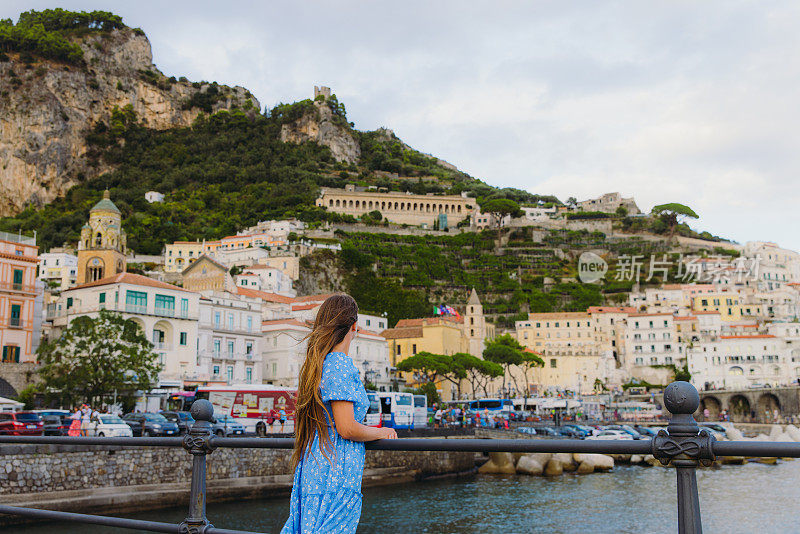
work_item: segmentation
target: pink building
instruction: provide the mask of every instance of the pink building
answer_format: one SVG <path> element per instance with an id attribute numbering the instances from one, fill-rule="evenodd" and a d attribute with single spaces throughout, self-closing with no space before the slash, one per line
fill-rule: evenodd
<path id="1" fill-rule="evenodd" d="M 0 232 L 0 346 L 2 346 L 2 362 L 14 363 L 27 362 L 35 362 L 34 346 L 35 320 L 34 306 L 36 297 L 35 281 L 38 259 L 38 248 L 35 243 L 35 238 Z"/>

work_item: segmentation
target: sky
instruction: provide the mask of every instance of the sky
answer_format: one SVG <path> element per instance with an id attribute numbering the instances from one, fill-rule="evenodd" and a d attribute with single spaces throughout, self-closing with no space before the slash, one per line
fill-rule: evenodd
<path id="1" fill-rule="evenodd" d="M 634 197 L 643 212 L 668 201 L 689 204 L 701 217 L 692 226 L 736 241 L 765 240 L 800 251 L 800 187 L 800 105 L 800 1 L 749 1 L 484 1 L 236 1 L 34 1 L 2 0 L 0 18 L 16 18 L 22 10 L 55 7 L 78 10 L 106 9 L 121 15 L 127 25 L 144 29 L 152 44 L 155 65 L 165 74 L 247 87 L 265 107 L 312 97 L 314 84 L 330 86 L 359 130 L 388 127 L 412 147 L 446 160 L 491 185 L 584 200 L 615 191 Z"/>

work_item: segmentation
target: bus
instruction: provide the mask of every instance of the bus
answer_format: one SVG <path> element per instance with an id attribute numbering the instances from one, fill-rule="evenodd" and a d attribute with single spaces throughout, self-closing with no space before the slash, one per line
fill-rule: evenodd
<path id="1" fill-rule="evenodd" d="M 468 408 L 471 413 L 480 412 L 484 412 L 485 409 L 491 412 L 515 411 L 512 399 L 486 398 L 488 399 L 482 399 L 470 401 L 468 404 Z"/>
<path id="2" fill-rule="evenodd" d="M 245 432 L 265 436 L 271 430 L 268 426 L 272 421 L 277 432 L 281 429 L 277 413 L 283 409 L 288 417 L 282 432 L 289 433 L 294 432 L 294 419 L 296 388 L 267 385 L 258 385 L 244 384 L 225 386 L 201 386 L 197 389 L 195 398 L 209 400 L 214 407 L 214 416 L 227 415 L 237 419 L 245 428 Z"/>
<path id="3" fill-rule="evenodd" d="M 415 428 L 427 427 L 428 421 L 428 416 L 427 395 L 413 395 L 414 409 L 413 414 L 414 412 L 413 420 Z"/>
<path id="4" fill-rule="evenodd" d="M 413 429 L 414 423 L 414 418 L 413 395 L 410 393 L 388 392 L 378 392 L 377 394 L 381 403 L 381 417 L 383 426 L 401 429 Z"/>
<path id="5" fill-rule="evenodd" d="M 382 426 L 381 409 L 381 405 L 380 400 L 377 394 L 373 392 L 368 392 L 367 394 L 369 401 L 369 406 L 363 422 L 364 425 L 378 428 Z"/>

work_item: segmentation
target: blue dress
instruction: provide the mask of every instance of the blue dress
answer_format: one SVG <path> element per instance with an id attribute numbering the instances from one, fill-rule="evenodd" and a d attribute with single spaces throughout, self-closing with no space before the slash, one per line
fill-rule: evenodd
<path id="1" fill-rule="evenodd" d="M 319 435 L 315 436 L 310 448 L 296 468 L 290 502 L 290 515 L 280 534 L 338 534 L 355 533 L 359 522 L 362 502 L 361 485 L 364 465 L 365 451 L 364 443 L 343 439 L 336 431 L 334 421 L 329 421 L 329 433 L 331 445 L 327 452 L 330 462 L 319 450 Z M 357 422 L 364 420 L 369 404 L 368 397 L 359 377 L 358 371 L 348 356 L 340 352 L 330 352 L 324 360 L 320 389 L 322 400 L 332 419 L 331 401 L 349 401 L 353 403 L 354 417 Z"/>

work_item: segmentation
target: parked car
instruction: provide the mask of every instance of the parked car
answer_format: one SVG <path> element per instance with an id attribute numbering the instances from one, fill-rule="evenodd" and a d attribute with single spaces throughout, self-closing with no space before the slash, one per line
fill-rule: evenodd
<path id="1" fill-rule="evenodd" d="M 562 425 L 562 428 L 567 428 L 572 429 L 576 434 L 577 432 L 578 437 L 584 438 L 593 434 L 594 433 L 592 429 L 578 424 L 571 423 Z"/>
<path id="2" fill-rule="evenodd" d="M 536 435 L 537 433 L 535 428 L 533 427 L 519 427 L 515 429 L 517 432 L 530 435 Z"/>
<path id="3" fill-rule="evenodd" d="M 610 425 L 606 427 L 606 430 L 612 430 L 621 431 L 629 434 L 632 439 L 636 440 L 641 439 L 645 439 L 641 434 L 628 425 Z"/>
<path id="4" fill-rule="evenodd" d="M 651 427 L 637 426 L 632 427 L 641 435 L 646 438 L 651 438 L 655 437 L 658 432 L 658 429 Z"/>
<path id="5" fill-rule="evenodd" d="M 179 432 L 178 425 L 169 421 L 161 414 L 148 412 L 144 413 L 130 413 L 123 416 L 122 420 L 131 427 L 133 436 L 169 436 L 178 435 Z"/>
<path id="6" fill-rule="evenodd" d="M 189 411 L 162 411 L 161 413 L 167 420 L 177 424 L 179 429 L 179 433 L 183 435 L 189 432 L 191 425 L 195 422 Z"/>
<path id="7" fill-rule="evenodd" d="M 44 425 L 40 415 L 31 411 L 23 411 L 19 412 L 4 412 L 0 413 L 0 434 L 7 435 L 42 435 L 44 430 Z"/>
<path id="8" fill-rule="evenodd" d="M 603 430 L 596 435 L 590 436 L 585 439 L 589 440 L 633 440 L 633 437 L 629 433 L 619 430 Z"/>
<path id="9" fill-rule="evenodd" d="M 215 435 L 223 437 L 238 436 L 243 435 L 245 430 L 243 425 L 234 418 L 228 415 L 222 415 L 220 416 L 215 416 L 216 422 L 212 424 L 212 431 Z"/>
<path id="10" fill-rule="evenodd" d="M 113 414 L 99 414 L 93 417 L 86 430 L 86 435 L 98 437 L 133 437 L 132 428 L 118 416 Z"/>
<path id="11" fill-rule="evenodd" d="M 69 417 L 56 414 L 52 415 L 41 415 L 43 422 L 43 434 L 46 436 L 67 436 L 69 428 L 72 421 Z"/>
<path id="12" fill-rule="evenodd" d="M 584 437 L 584 433 L 573 427 L 564 425 L 566 426 L 557 427 L 556 431 L 558 435 L 571 438 L 579 438 L 579 439 Z"/>
<path id="13" fill-rule="evenodd" d="M 557 431 L 551 427 L 543 426 L 545 427 L 537 427 L 536 430 L 537 435 L 540 435 L 556 437 L 560 436 L 559 435 Z"/>

